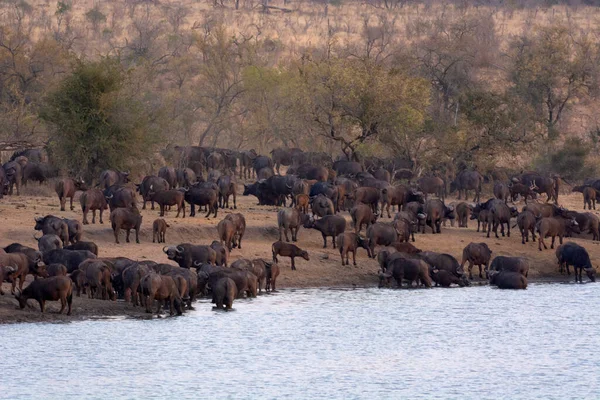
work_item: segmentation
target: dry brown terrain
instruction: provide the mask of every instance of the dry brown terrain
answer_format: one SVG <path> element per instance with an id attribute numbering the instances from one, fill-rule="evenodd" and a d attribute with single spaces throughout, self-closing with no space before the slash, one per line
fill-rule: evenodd
<path id="1" fill-rule="evenodd" d="M 377 262 L 368 258 L 365 250 L 360 250 L 357 259 L 358 266 L 341 266 L 339 252 L 330 247 L 323 249 L 321 236 L 318 231 L 300 229 L 298 245 L 310 252 L 310 263 L 299 258 L 296 271 L 291 271 L 289 259 L 280 260 L 282 271 L 277 283 L 279 288 L 373 286 L 377 284 Z M 519 231 L 514 229 L 510 238 L 488 239 L 481 233 L 476 233 L 476 223 L 471 222 L 467 228 L 444 227 L 441 235 L 433 235 L 426 231 L 425 235 L 417 235 L 415 245 L 422 249 L 449 253 L 461 260 L 462 249 L 469 243 L 476 241 L 486 242 L 496 255 L 524 256 L 531 261 L 530 279 L 568 279 L 558 275 L 554 251 L 550 250 L 539 252 L 536 243 L 521 245 Z M 46 189 L 29 188 L 28 192 L 48 193 L 44 196 L 22 196 L 5 197 L 0 204 L 0 234 L 2 246 L 17 242 L 37 248 L 33 235 L 34 217 L 50 214 L 82 220 L 78 203 L 75 211 L 60 212 L 58 198 L 49 196 L 50 191 Z M 49 314 L 42 316 L 36 302 L 30 301 L 32 309 L 18 310 L 16 301 L 10 294 L 9 284 L 4 283 L 4 289 L 7 294 L 0 298 L 0 322 L 37 321 L 65 321 L 106 316 L 120 316 L 145 317 L 144 313 L 122 302 L 111 302 L 74 297 L 73 317 L 58 316 L 52 312 L 59 310 L 56 303 L 50 303 Z M 158 211 L 143 210 L 144 222 L 140 237 L 141 244 L 124 243 L 124 233 L 120 233 L 122 244 L 116 245 L 106 214 L 104 224 L 89 225 L 85 227 L 84 240 L 94 241 L 99 245 L 101 257 L 111 257 L 122 256 L 140 260 L 150 259 L 159 262 L 168 262 L 162 250 L 163 244 L 152 244 L 152 221 L 158 217 Z M 247 229 L 242 245 L 242 250 L 234 249 L 231 255 L 232 260 L 240 258 L 271 258 L 271 245 L 278 237 L 275 207 L 256 206 L 256 198 L 238 196 L 238 211 L 244 213 L 247 221 Z M 203 215 L 192 218 L 174 218 L 175 212 L 168 213 L 166 218 L 171 227 L 167 232 L 167 245 L 189 242 L 195 244 L 210 244 L 216 237 L 216 224 L 231 210 L 220 210 L 218 219 L 206 219 Z M 589 235 L 584 235 L 574 240 L 588 249 L 595 265 L 600 256 L 600 247 L 597 242 L 592 242 Z M 582 210 L 581 193 L 561 197 L 561 204 L 571 209 Z M 344 212 L 346 218 L 350 230 L 350 216 Z"/>

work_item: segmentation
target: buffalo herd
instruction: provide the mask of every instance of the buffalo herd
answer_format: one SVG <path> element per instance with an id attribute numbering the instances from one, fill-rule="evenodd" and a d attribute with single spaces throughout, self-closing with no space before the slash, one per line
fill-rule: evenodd
<path id="1" fill-rule="evenodd" d="M 577 282 L 582 282 L 583 270 L 590 281 L 595 281 L 595 269 L 585 248 L 572 242 L 563 243 L 563 238 L 589 232 L 595 241 L 600 238 L 598 217 L 592 211 L 600 194 L 600 179 L 591 179 L 572 189 L 583 194 L 585 212 L 570 211 L 559 205 L 560 176 L 523 171 L 504 180 L 494 179 L 492 199 L 482 200 L 484 184 L 491 178 L 477 171 L 464 168 L 450 176 L 451 168 L 433 168 L 429 174 L 415 173 L 411 162 L 398 158 L 387 159 L 369 158 L 362 161 L 332 160 L 328 154 L 280 148 L 271 151 L 270 156 L 260 155 L 255 150 L 239 151 L 214 148 L 170 146 L 161 153 L 170 164 L 134 183 L 128 171 L 104 170 L 95 182 L 86 182 L 80 177 L 59 178 L 43 150 L 33 149 L 16 152 L 0 171 L 0 196 L 18 193 L 31 180 L 43 182 L 54 178 L 61 211 L 65 210 L 68 198 L 71 211 L 78 191 L 83 222 L 51 215 L 36 218 L 33 230 L 40 232 L 37 249 L 13 243 L 0 250 L 0 282 L 9 282 L 20 307 L 24 308 L 29 298 L 37 300 L 43 313 L 46 301 L 61 301 L 61 312 L 71 313 L 73 293 L 106 300 L 121 298 L 152 313 L 167 307 L 171 315 L 182 314 L 198 296 L 210 295 L 216 308 L 230 310 L 234 300 L 276 290 L 280 256 L 290 258 L 291 270 L 296 270 L 296 259 L 311 260 L 309 252 L 298 246 L 300 229 L 320 231 L 325 249 L 330 245 L 339 251 L 342 266 L 348 266 L 350 253 L 355 267 L 357 252 L 362 249 L 379 264 L 379 286 L 469 286 L 473 278 L 472 267 L 478 267 L 478 276 L 501 289 L 526 289 L 529 270 L 528 260 L 521 257 L 495 256 L 487 243 L 468 243 L 463 251 L 461 262 L 449 254 L 421 250 L 414 245 L 416 234 L 441 234 L 448 222 L 467 229 L 470 221 L 477 221 L 477 232 L 482 230 L 486 237 L 510 237 L 512 229 L 518 228 L 522 244 L 537 240 L 539 251 L 555 247 L 560 272 L 570 274 L 569 266 L 573 267 Z M 157 205 L 163 218 L 174 206 L 175 218 L 195 217 L 197 208 L 206 213 L 204 218 L 217 218 L 219 209 L 237 209 L 238 180 L 256 181 L 244 184 L 242 196 L 255 196 L 259 206 L 277 206 L 278 240 L 272 243 L 272 259 L 239 259 L 230 263 L 230 251 L 241 249 L 247 222 L 243 213 L 231 212 L 217 223 L 214 242 L 202 245 L 187 243 L 163 247 L 164 257 L 177 265 L 151 261 L 137 261 L 124 257 L 100 258 L 96 243 L 82 241 L 84 225 L 97 223 L 104 224 L 103 213 L 107 212 L 116 244 L 120 243 L 121 231 L 125 231 L 125 241 L 129 243 L 132 229 L 138 244 L 143 217 L 138 207 L 141 199 L 142 210 Z M 161 217 L 152 222 L 153 241 L 164 245 L 169 224 Z M 518 199 L 526 202 L 520 212 L 515 205 Z M 447 196 L 456 192 L 456 201 L 448 203 Z M 24 288 L 27 275 L 35 279 Z"/>

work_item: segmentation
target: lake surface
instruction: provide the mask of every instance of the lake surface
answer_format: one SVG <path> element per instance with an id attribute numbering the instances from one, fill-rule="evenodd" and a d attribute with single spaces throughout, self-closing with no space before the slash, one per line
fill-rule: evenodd
<path id="1" fill-rule="evenodd" d="M 0 359 L 2 363 L 0 398 L 19 399 L 101 398 L 106 399 L 154 398 L 193 399 L 395 399 L 400 398 L 507 399 L 600 399 L 600 284 L 531 284 L 527 291 L 504 291 L 488 287 L 421 290 L 358 289 L 354 290 L 305 290 L 287 291 L 234 302 L 235 312 L 214 312 L 207 301 L 196 302 L 196 309 L 181 317 L 150 320 L 100 320 L 58 324 L 24 324 L 0 326 Z"/>

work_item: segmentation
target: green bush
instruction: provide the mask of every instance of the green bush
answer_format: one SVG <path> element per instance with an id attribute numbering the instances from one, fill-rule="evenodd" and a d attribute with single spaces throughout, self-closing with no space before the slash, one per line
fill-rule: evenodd
<path id="1" fill-rule="evenodd" d="M 149 114 L 135 89 L 129 86 L 128 75 L 116 60 L 106 59 L 99 62 L 78 62 L 72 74 L 63 80 L 57 89 L 48 95 L 40 114 L 41 118 L 49 124 L 49 147 L 53 157 L 63 169 L 73 176 L 80 176 L 90 181 L 97 177 L 102 170 L 110 168 L 127 169 L 152 155 L 152 147 L 156 142 L 156 136 L 152 132 Z"/>

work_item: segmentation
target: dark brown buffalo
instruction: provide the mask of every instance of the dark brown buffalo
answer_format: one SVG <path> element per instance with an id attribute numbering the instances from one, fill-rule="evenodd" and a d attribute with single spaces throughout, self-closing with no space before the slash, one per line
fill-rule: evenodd
<path id="1" fill-rule="evenodd" d="M 143 217 L 142 216 L 137 208 L 118 208 L 110 213 L 110 219 L 115 238 L 115 243 L 119 245 L 119 234 L 121 229 L 126 230 L 126 243 L 130 242 L 129 238 L 131 229 L 134 229 L 136 234 L 136 243 L 139 243 L 139 233 Z"/>
<path id="2" fill-rule="evenodd" d="M 69 245 L 69 229 L 67 223 L 63 219 L 50 215 L 43 217 L 35 217 L 36 224 L 34 228 L 36 230 L 40 230 L 44 234 L 52 234 L 56 235 L 62 239 L 63 245 Z"/>
<path id="3" fill-rule="evenodd" d="M 338 235 L 337 240 L 339 248 L 341 258 L 342 262 L 342 266 L 349 265 L 348 260 L 348 253 L 352 253 L 353 257 L 353 265 L 357 266 L 356 261 L 356 253 L 359 247 L 367 250 L 368 256 L 371 257 L 371 255 L 367 240 L 355 233 L 350 232 L 346 232 Z"/>
<path id="4" fill-rule="evenodd" d="M 108 205 L 105 197 L 103 193 L 100 189 L 89 189 L 83 193 L 80 197 L 80 202 L 83 214 L 83 224 L 85 225 L 89 224 L 87 217 L 88 212 L 91 211 L 92 213 L 92 223 L 95 224 L 96 212 L 98 209 L 99 213 L 99 220 L 101 224 L 103 224 L 102 215 L 104 210 L 108 209 Z"/>
<path id="5" fill-rule="evenodd" d="M 338 176 L 345 175 L 347 176 L 354 175 L 363 171 L 362 165 L 358 162 L 352 161 L 341 160 L 333 163 L 332 168 L 337 174 Z"/>
<path id="6" fill-rule="evenodd" d="M 128 187 L 114 185 L 106 189 L 103 192 L 108 204 L 109 208 L 111 212 L 118 208 L 133 208 L 137 207 L 137 200 L 136 195 L 134 190 Z"/>
<path id="7" fill-rule="evenodd" d="M 129 182 L 129 172 L 120 171 L 112 170 L 104 170 L 100 175 L 100 181 L 98 186 L 101 188 L 106 189 L 114 185 L 123 185 Z"/>
<path id="8" fill-rule="evenodd" d="M 453 274 L 458 277 L 462 277 L 465 276 L 464 270 L 456 258 L 449 254 L 444 253 L 440 253 L 428 251 L 423 251 L 416 256 L 421 259 L 427 262 L 430 266 L 430 274 L 434 268 L 447 271 Z"/>
<path id="9" fill-rule="evenodd" d="M 396 249 L 396 251 L 401 252 L 407 254 L 417 254 L 422 252 L 422 250 L 417 248 L 412 244 L 408 242 L 394 242 L 389 245 L 389 247 Z"/>
<path id="10" fill-rule="evenodd" d="M 579 226 L 575 218 L 567 218 L 559 216 L 555 217 L 545 217 L 538 221 L 536 225 L 536 230 L 539 234 L 538 241 L 538 247 L 539 251 L 542 251 L 542 246 L 547 249 L 544 239 L 547 237 L 552 237 L 551 246 L 552 250 L 554 247 L 555 239 L 558 235 L 560 244 L 563 244 L 563 238 L 571 232 L 580 233 Z"/>
<path id="11" fill-rule="evenodd" d="M 527 289 L 527 278 L 519 273 L 507 271 L 503 271 L 501 272 L 494 272 L 490 274 L 490 284 L 495 285 L 500 289 Z"/>
<path id="12" fill-rule="evenodd" d="M 554 199 L 555 204 L 558 204 L 559 186 L 560 178 L 555 175 L 551 177 L 545 177 L 535 172 L 525 172 L 516 177 L 513 178 L 513 182 L 517 183 L 519 182 L 530 187 L 535 186 L 534 191 L 540 194 L 547 194 L 547 202 Z"/>
<path id="13" fill-rule="evenodd" d="M 469 190 L 475 190 L 475 196 L 473 202 L 480 202 L 480 194 L 482 189 L 482 185 L 484 180 L 483 176 L 477 171 L 472 171 L 464 170 L 459 173 L 454 181 L 450 185 L 450 192 L 458 191 L 458 199 L 461 200 L 461 194 L 464 190 L 464 198 L 467 199 Z"/>
<path id="14" fill-rule="evenodd" d="M 234 299 L 238 297 L 238 292 L 236 284 L 231 278 L 227 277 L 223 277 L 217 281 L 213 289 L 213 297 L 215 301 L 216 306 L 214 307 L 217 309 L 225 309 L 225 311 L 231 310 Z"/>
<path id="15" fill-rule="evenodd" d="M 519 182 L 512 182 L 508 184 L 510 193 L 511 199 L 514 203 L 519 195 L 525 200 L 525 204 L 527 204 L 527 199 L 530 198 L 533 200 L 537 197 L 537 193 L 535 191 L 537 187 L 534 182 L 529 186 Z"/>
<path id="16" fill-rule="evenodd" d="M 333 215 L 335 214 L 335 209 L 333 201 L 322 194 L 319 194 L 310 201 L 312 201 L 312 205 L 311 209 L 313 216 L 322 217 Z"/>
<path id="17" fill-rule="evenodd" d="M 416 223 L 409 220 L 405 218 L 399 217 L 401 218 L 395 218 L 392 223 L 398 235 L 397 242 L 409 242 L 410 239 L 412 234 L 412 241 L 415 242 L 414 233 L 414 228 L 416 227 Z"/>
<path id="18" fill-rule="evenodd" d="M 218 187 L 212 187 L 193 186 L 186 191 L 184 196 L 185 200 L 190 206 L 190 216 L 195 217 L 195 206 L 207 206 L 208 210 L 205 218 L 209 218 L 210 214 L 213 213 L 213 217 L 216 218 L 218 210 Z"/>
<path id="19" fill-rule="evenodd" d="M 14 294 L 16 289 L 17 281 L 15 280 L 19 279 L 19 289 L 22 290 L 27 275 L 30 271 L 29 264 L 29 259 L 25 254 L 21 253 L 8 253 L 2 252 L 0 255 L 0 267 L 4 268 L 8 267 L 12 267 L 14 269 L 9 275 L 9 281 L 12 283 L 11 288 L 11 293 Z"/>
<path id="20" fill-rule="evenodd" d="M 152 272 L 150 272 L 142 278 L 141 286 L 147 313 L 152 313 L 152 307 L 154 300 L 157 300 L 157 306 L 156 313 L 159 315 L 163 301 L 168 301 L 170 306 L 170 315 L 173 315 L 175 309 L 177 311 L 177 315 L 182 315 L 182 300 L 177 286 L 174 280 L 171 276 L 162 275 Z"/>
<path id="21" fill-rule="evenodd" d="M 154 201 L 149 198 L 149 194 L 151 191 L 156 192 L 164 190 L 168 190 L 170 187 L 168 182 L 164 179 L 160 177 L 154 176 L 145 176 L 140 184 L 136 186 L 136 191 L 141 195 L 143 200 L 143 204 L 142 209 L 146 209 L 146 205 L 147 201 L 151 201 L 151 209 L 154 210 Z"/>
<path id="22" fill-rule="evenodd" d="M 556 256 L 558 260 L 560 273 L 561 271 L 562 274 L 565 267 L 568 274 L 570 275 L 569 265 L 573 265 L 576 278 L 576 282 L 582 282 L 582 273 L 585 269 L 587 275 L 591 282 L 595 282 L 595 278 L 596 272 L 591 263 L 589 255 L 586 249 L 583 247 L 571 242 L 567 242 L 556 249 Z"/>
<path id="23" fill-rule="evenodd" d="M 461 287 L 469 286 L 469 283 L 465 276 L 458 277 L 448 271 L 444 270 L 440 270 L 436 268 L 433 268 L 430 275 L 436 286 L 440 285 L 439 286 L 447 288 L 453 284 L 457 284 Z"/>
<path id="24" fill-rule="evenodd" d="M 429 288 L 432 286 L 429 270 L 429 266 L 424 260 L 405 258 L 401 257 L 393 260 L 389 263 L 386 271 L 379 274 L 380 282 L 379 287 L 389 286 L 391 279 L 394 278 L 398 287 L 402 288 L 402 281 L 405 280 L 409 282 L 409 286 L 412 286 L 412 282 L 416 281 L 418 286 L 423 285 Z"/>
<path id="25" fill-rule="evenodd" d="M 384 246 L 388 246 L 397 241 L 398 235 L 395 228 L 392 224 L 382 223 L 376 223 L 371 225 L 367 230 L 366 236 L 368 240 L 371 256 L 371 257 L 375 257 L 375 252 L 374 250 L 376 245 Z"/>
<path id="26" fill-rule="evenodd" d="M 280 269 L 277 263 L 265 262 L 266 272 L 266 283 L 265 290 L 268 292 L 276 292 L 276 280 L 280 273 Z"/>
<path id="27" fill-rule="evenodd" d="M 469 263 L 468 267 L 469 279 L 473 279 L 472 273 L 472 269 L 474 265 L 479 267 L 479 277 L 483 279 L 482 269 L 482 265 L 487 274 L 491 257 L 492 252 L 486 243 L 470 243 L 463 249 L 461 267 L 464 270 L 465 263 Z"/>
<path id="28" fill-rule="evenodd" d="M 290 257 L 291 261 L 291 269 L 296 271 L 295 262 L 295 258 L 300 257 L 308 261 L 310 261 L 308 252 L 302 249 L 295 245 L 279 241 L 273 243 L 272 248 L 273 260 L 274 264 L 278 262 L 277 256 Z"/>
<path id="29" fill-rule="evenodd" d="M 193 268 L 195 262 L 202 264 L 210 264 L 214 265 L 216 261 L 217 255 L 215 250 L 209 246 L 203 245 L 192 245 L 188 243 L 184 243 L 176 246 L 164 247 L 163 252 L 168 255 L 168 259 L 172 260 L 178 263 L 181 268 Z"/>
<path id="30" fill-rule="evenodd" d="M 141 263 L 134 263 L 123 270 L 121 274 L 123 282 L 124 298 L 126 302 L 130 302 L 135 306 L 139 305 L 142 299 L 140 296 L 141 292 L 139 287 L 143 277 L 151 271 L 151 268 Z"/>
<path id="31" fill-rule="evenodd" d="M 388 218 L 391 218 L 390 210 L 390 206 L 398 206 L 398 210 L 406 204 L 413 201 L 423 203 L 423 198 L 422 194 L 405 185 L 400 185 L 396 186 L 381 189 L 381 213 L 380 217 L 383 217 L 384 207 L 387 209 Z"/>
<path id="32" fill-rule="evenodd" d="M 305 214 L 307 214 L 309 209 L 310 203 L 310 199 L 308 195 L 306 194 L 299 194 L 295 196 L 294 200 L 294 204 L 297 210 Z"/>
<path id="33" fill-rule="evenodd" d="M 587 233 L 592 234 L 592 240 L 600 240 L 600 233 L 599 231 L 600 221 L 597 215 L 591 212 L 579 213 L 580 212 L 562 210 L 561 215 L 568 218 L 573 218 L 577 222 L 580 233 Z"/>
<path id="34" fill-rule="evenodd" d="M 46 265 L 57 263 L 65 265 L 69 274 L 76 270 L 82 262 L 88 259 L 94 259 L 98 257 L 89 251 L 77 250 L 55 249 L 57 250 L 52 250 L 43 254 L 43 260 Z"/>
<path id="35" fill-rule="evenodd" d="M 39 303 L 42 314 L 44 313 L 46 301 L 61 301 L 60 315 L 68 305 L 67 315 L 71 315 L 72 305 L 72 291 L 73 285 L 71 279 L 65 276 L 56 276 L 32 281 L 25 289 L 20 291 L 20 293 L 15 295 L 21 309 L 25 308 L 28 299 L 35 299 Z"/>
<path id="36" fill-rule="evenodd" d="M 253 177 L 253 164 L 254 160 L 257 156 L 256 150 L 252 149 L 248 151 L 242 151 L 239 156 L 240 162 L 240 170 L 239 177 L 240 179 L 245 178 L 243 179 L 248 179 Z"/>
<path id="37" fill-rule="evenodd" d="M 185 302 L 188 309 L 192 309 L 192 302 L 194 302 L 199 292 L 198 289 L 198 277 L 195 269 L 177 268 L 175 267 L 165 275 L 171 276 L 174 280 L 179 290 L 179 292 L 183 302 Z M 183 278 L 185 282 L 181 282 L 179 278 Z"/>
<path id="38" fill-rule="evenodd" d="M 277 216 L 278 225 L 279 233 L 279 241 L 283 240 L 282 239 L 282 232 L 285 236 L 286 242 L 289 242 L 288 229 L 291 233 L 293 243 L 297 241 L 297 235 L 300 228 L 307 220 L 308 222 L 308 216 L 302 213 L 298 209 L 292 208 L 286 208 L 278 211 Z"/>
<path id="39" fill-rule="evenodd" d="M 97 257 L 98 253 L 98 247 L 96 243 L 87 241 L 79 241 L 69 246 L 65 246 L 64 249 L 69 250 L 81 250 L 88 251 L 96 255 Z"/>
<path id="40" fill-rule="evenodd" d="M 504 271 L 519 273 L 526 277 L 528 276 L 529 266 L 528 261 L 521 257 L 496 256 L 492 262 L 489 268 L 490 273 L 493 271 L 499 272 Z"/>
<path id="41" fill-rule="evenodd" d="M 507 231 L 506 235 L 510 238 L 510 221 L 511 217 L 519 215 L 515 207 L 509 207 L 501 200 L 493 198 L 484 203 L 476 205 L 473 211 L 475 216 L 479 216 L 482 210 L 488 210 L 487 219 L 487 235 L 488 239 L 493 228 L 496 238 L 499 238 L 498 233 L 498 227 L 500 227 L 502 236 L 505 237 L 505 224 Z"/>
<path id="42" fill-rule="evenodd" d="M 217 228 L 219 239 L 221 244 L 224 243 L 228 250 L 231 251 L 233 246 L 232 242 L 233 242 L 236 231 L 234 223 L 230 220 L 224 219 L 218 223 Z"/>
<path id="43" fill-rule="evenodd" d="M 461 227 L 468 228 L 468 221 L 470 218 L 473 207 L 470 204 L 464 202 L 458 203 L 455 208 L 455 211 L 458 222 L 458 227 L 461 228 Z"/>
<path id="44" fill-rule="evenodd" d="M 496 182 L 494 186 L 493 191 L 494 195 L 497 199 L 502 200 L 506 203 L 508 202 L 509 198 L 511 198 L 511 194 L 510 189 L 506 184 L 500 182 Z"/>
<path id="45" fill-rule="evenodd" d="M 246 221 L 244 216 L 240 213 L 234 213 L 226 215 L 225 219 L 231 220 L 234 224 L 236 231 L 233 242 L 233 246 L 241 250 L 241 242 L 245 233 L 246 225 Z"/>
<path id="46" fill-rule="evenodd" d="M 237 209 L 236 201 L 237 193 L 237 186 L 234 176 L 222 176 L 217 180 L 217 184 L 219 188 L 219 208 L 229 208 L 229 200 L 230 196 L 233 196 L 233 209 Z"/>
<path id="47" fill-rule="evenodd" d="M 53 234 L 46 234 L 39 238 L 34 235 L 34 239 L 38 242 L 38 247 L 39 251 L 43 253 L 51 250 L 63 248 L 62 241 L 57 235 Z"/>
<path id="48" fill-rule="evenodd" d="M 254 161 L 253 162 L 253 168 L 258 180 L 259 171 L 266 168 L 267 169 L 271 171 L 273 171 L 273 162 L 271 158 L 267 156 L 258 155 L 260 156 L 255 157 Z"/>
<path id="49" fill-rule="evenodd" d="M 348 199 L 353 200 L 355 205 L 362 203 L 370 206 L 374 214 L 377 214 L 377 210 L 379 201 L 381 196 L 379 189 L 372 187 L 360 187 L 352 193 L 347 193 L 346 196 Z"/>
<path id="50" fill-rule="evenodd" d="M 85 185 L 83 181 L 69 178 L 62 178 L 56 182 L 55 186 L 55 190 L 59 198 L 61 209 L 61 211 L 65 211 L 66 199 L 69 198 L 70 200 L 70 209 L 74 211 L 73 201 L 76 191 L 81 190 L 86 190 Z"/>
<path id="51" fill-rule="evenodd" d="M 444 180 L 438 177 L 432 176 L 434 177 L 424 177 L 420 178 L 417 182 L 419 189 L 423 192 L 425 196 L 425 200 L 427 200 L 428 194 L 433 194 L 437 196 L 443 200 L 445 197 L 445 184 Z"/>
<path id="52" fill-rule="evenodd" d="M 165 243 L 166 241 L 165 237 L 166 235 L 166 230 L 171 226 L 163 219 L 156 219 L 153 223 L 153 242 L 154 244 L 157 240 L 159 244 L 160 243 Z"/>
<path id="53" fill-rule="evenodd" d="M 111 268 L 103 261 L 99 259 L 94 260 L 88 260 L 80 265 L 79 269 L 83 271 L 85 275 L 85 286 L 88 290 L 88 298 L 100 298 L 103 300 L 116 300 L 116 295 L 112 287 L 111 276 Z"/>
<path id="54" fill-rule="evenodd" d="M 81 223 L 77 220 L 73 219 L 62 219 L 67 224 L 69 237 L 69 243 L 74 244 L 80 241 L 83 234 L 83 227 Z"/>
<path id="55" fill-rule="evenodd" d="M 197 182 L 198 180 L 196 173 L 190 168 L 179 168 L 181 169 L 176 169 L 176 173 L 178 186 L 182 188 L 191 186 Z M 168 188 L 163 188 L 166 189 Z"/>
<path id="56" fill-rule="evenodd" d="M 318 220 L 316 220 L 312 217 L 305 221 L 303 226 L 307 229 L 315 229 L 321 232 L 324 244 L 322 248 L 327 248 L 327 237 L 332 237 L 333 247 L 335 250 L 336 246 L 336 237 L 345 231 L 346 225 L 346 220 L 344 217 L 337 215 L 328 215 Z"/>
<path id="57" fill-rule="evenodd" d="M 64 264 L 55 263 L 47 266 L 46 265 L 46 270 L 48 274 L 49 277 L 58 276 L 67 276 L 67 268 Z"/>
<path id="58" fill-rule="evenodd" d="M 8 194 L 11 195 L 13 194 L 13 186 L 16 186 L 17 196 L 19 196 L 23 177 L 23 169 L 27 164 L 28 160 L 25 156 L 20 156 L 15 159 L 5 163 L 2 167 L 4 171 L 6 182 L 6 186 L 8 189 Z"/>
<path id="59" fill-rule="evenodd" d="M 531 211 L 535 215 L 536 219 L 547 217 L 559 216 L 563 213 L 563 209 L 562 209 L 554 204 L 548 204 L 530 203 L 523 208 L 523 211 Z"/>
<path id="60" fill-rule="evenodd" d="M 522 236 L 522 245 L 529 241 L 529 232 L 531 232 L 533 242 L 535 242 L 536 238 L 535 233 L 536 222 L 537 222 L 535 215 L 531 211 L 525 210 L 518 215 L 516 224 L 512 227 L 518 226 Z"/>
<path id="61" fill-rule="evenodd" d="M 177 213 L 175 218 L 178 218 L 181 211 L 182 215 L 182 218 L 185 218 L 185 207 L 184 192 L 175 189 L 169 190 L 162 190 L 154 192 L 152 186 L 148 195 L 148 199 L 158 204 L 160 208 L 160 216 L 163 217 L 164 216 L 166 207 L 177 206 Z"/>
<path id="62" fill-rule="evenodd" d="M 44 264 L 42 261 L 42 253 L 33 248 L 26 246 L 24 246 L 19 243 L 12 243 L 4 248 L 4 251 L 9 254 L 14 253 L 20 253 L 24 254 L 27 258 L 29 271 L 27 273 L 31 274 L 35 277 L 46 277 L 47 275 Z"/>
<path id="63" fill-rule="evenodd" d="M 238 269 L 250 272 L 253 276 L 248 275 L 249 284 L 252 297 L 257 297 L 256 288 L 260 293 L 265 285 L 266 279 L 266 263 L 264 260 L 260 259 L 251 260 L 247 259 L 241 259 L 231 264 L 231 268 Z M 256 282 L 254 282 L 254 278 L 256 278 Z"/>
<path id="64" fill-rule="evenodd" d="M 212 242 L 210 246 L 216 253 L 215 265 L 219 266 L 228 267 L 229 250 L 218 241 L 217 242 L 216 240 Z"/>
<path id="65" fill-rule="evenodd" d="M 454 209 L 452 206 L 446 206 L 442 200 L 438 199 L 431 199 L 426 202 L 424 208 L 425 220 L 425 224 L 422 228 L 422 233 L 425 234 L 425 225 L 428 225 L 432 230 L 433 234 L 437 233 L 441 233 L 441 224 L 443 220 L 449 216 L 449 214 L 453 213 Z"/>
<path id="66" fill-rule="evenodd" d="M 369 227 L 377 222 L 377 214 L 373 213 L 372 209 L 370 206 L 363 204 L 357 204 L 350 212 L 351 217 L 353 225 L 357 234 L 361 232 L 364 224 L 368 231 Z"/>
<path id="67" fill-rule="evenodd" d="M 274 171 L 269 167 L 264 167 L 266 168 L 261 168 L 256 174 L 256 179 L 260 181 L 261 180 L 266 180 L 274 176 Z"/>
<path id="68" fill-rule="evenodd" d="M 159 177 L 165 180 L 168 184 L 169 185 L 169 189 L 172 189 L 176 188 L 177 184 L 177 174 L 175 168 L 166 166 L 165 167 L 161 167 L 158 172 L 158 177 Z"/>

